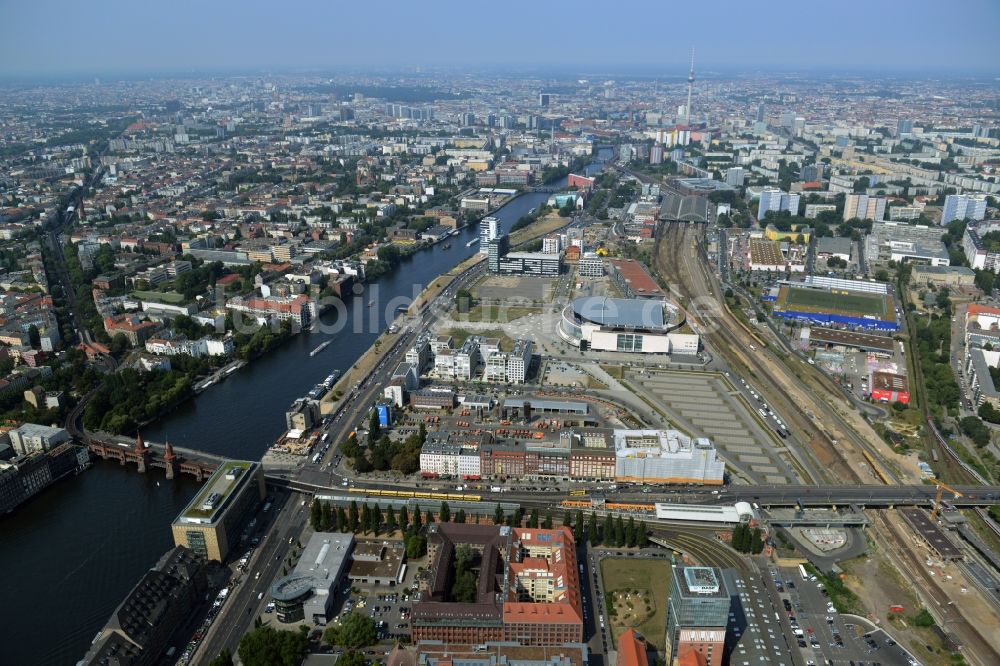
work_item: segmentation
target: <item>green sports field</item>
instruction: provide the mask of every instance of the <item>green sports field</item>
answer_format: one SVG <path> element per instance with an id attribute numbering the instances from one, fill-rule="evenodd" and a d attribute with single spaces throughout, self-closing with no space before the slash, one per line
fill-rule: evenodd
<path id="1" fill-rule="evenodd" d="M 891 309 L 888 297 L 878 294 L 858 292 L 845 292 L 841 290 L 827 290 L 804 288 L 794 288 L 786 286 L 781 289 L 776 305 L 782 309 L 806 312 L 828 312 L 848 315 L 877 317 L 881 319 L 886 317 Z"/>

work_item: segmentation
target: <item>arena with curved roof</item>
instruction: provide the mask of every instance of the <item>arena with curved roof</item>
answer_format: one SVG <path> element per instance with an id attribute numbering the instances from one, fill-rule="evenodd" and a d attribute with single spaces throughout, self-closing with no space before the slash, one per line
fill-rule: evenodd
<path id="1" fill-rule="evenodd" d="M 676 332 L 685 322 L 683 310 L 677 305 L 666 300 L 613 298 L 607 297 L 582 297 L 574 300 L 564 309 L 557 330 L 562 339 L 584 350 L 650 353 L 697 353 L 699 346 L 699 335 L 688 332 Z"/>

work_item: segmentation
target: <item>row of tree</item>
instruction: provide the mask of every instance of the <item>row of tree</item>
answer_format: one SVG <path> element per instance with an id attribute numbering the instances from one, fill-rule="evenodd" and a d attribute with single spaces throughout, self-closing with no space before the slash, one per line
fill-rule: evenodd
<path id="1" fill-rule="evenodd" d="M 751 528 L 747 523 L 742 523 L 734 528 L 732 535 L 732 547 L 739 552 L 745 553 L 760 554 L 763 550 L 764 545 L 761 528 L 757 527 Z"/>
<path id="2" fill-rule="evenodd" d="M 582 511 L 577 511 L 575 517 L 567 513 L 564 520 L 564 524 L 573 529 L 575 540 L 581 544 L 585 538 L 593 546 L 602 545 L 612 547 L 645 547 L 648 543 L 647 527 L 644 521 L 636 521 L 631 515 L 626 523 L 621 516 L 614 517 L 610 514 L 606 515 L 600 527 L 596 512 L 591 512 L 586 521 Z"/>

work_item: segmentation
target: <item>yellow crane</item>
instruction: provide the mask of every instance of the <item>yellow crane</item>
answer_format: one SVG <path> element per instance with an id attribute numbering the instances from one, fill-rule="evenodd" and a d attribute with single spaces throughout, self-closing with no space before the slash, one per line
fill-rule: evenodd
<path id="1" fill-rule="evenodd" d="M 955 495 L 955 497 L 963 497 L 964 495 L 960 492 L 941 482 L 937 482 L 937 491 L 935 497 L 934 504 L 930 518 L 933 523 L 936 519 L 942 498 L 943 492 L 947 490 Z"/>

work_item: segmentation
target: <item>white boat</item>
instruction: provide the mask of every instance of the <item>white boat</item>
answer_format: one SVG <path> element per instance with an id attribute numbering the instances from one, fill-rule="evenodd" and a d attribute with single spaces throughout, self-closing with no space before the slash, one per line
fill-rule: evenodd
<path id="1" fill-rule="evenodd" d="M 310 352 L 309 356 L 314 356 L 324 350 L 328 346 L 332 343 L 332 340 L 328 340 L 323 342 Z"/>
<path id="2" fill-rule="evenodd" d="M 474 245 L 480 241 L 481 240 L 478 237 L 474 238 L 466 244 L 466 247 L 470 247 Z"/>

